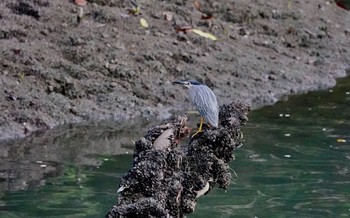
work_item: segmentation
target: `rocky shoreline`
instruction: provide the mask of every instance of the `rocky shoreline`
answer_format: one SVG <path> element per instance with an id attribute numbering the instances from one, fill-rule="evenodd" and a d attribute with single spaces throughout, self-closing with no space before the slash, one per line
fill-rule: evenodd
<path id="1" fill-rule="evenodd" d="M 39 0 L 28 2 L 17 0 L 2 0 L 0 6 L 0 140 L 19 138 L 26 136 L 37 130 L 50 129 L 61 124 L 91 121 L 130 119 L 137 116 L 165 118 L 171 110 L 179 110 L 190 107 L 184 91 L 170 83 L 177 79 L 197 79 L 211 87 L 217 95 L 220 104 L 228 103 L 235 99 L 249 103 L 254 108 L 274 103 L 284 96 L 335 86 L 337 78 L 346 76 L 350 61 L 350 41 L 349 12 L 341 9 L 332 2 L 321 0 L 307 2 L 283 1 L 224 0 L 219 2 L 205 1 L 186 1 L 172 0 L 167 2 L 143 0 L 138 1 L 139 13 L 129 13 L 134 6 L 128 1 L 100 0 L 92 0 L 81 10 L 71 1 L 55 1 Z M 216 41 L 197 35 L 190 31 L 184 31 L 188 26 L 213 34 L 217 39 Z M 145 19 L 149 26 L 144 28 L 140 23 L 141 18 Z"/>

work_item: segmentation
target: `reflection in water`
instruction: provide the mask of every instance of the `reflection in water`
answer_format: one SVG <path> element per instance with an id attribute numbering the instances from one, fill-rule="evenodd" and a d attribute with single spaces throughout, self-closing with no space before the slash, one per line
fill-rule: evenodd
<path id="1" fill-rule="evenodd" d="M 149 122 L 141 120 L 137 122 L 124 124 L 116 123 L 90 124 L 75 126 L 77 125 L 69 125 L 54 129 L 50 131 L 38 133 L 24 139 L 2 143 L 0 147 L 0 194 L 4 191 L 30 190 L 36 187 L 46 185 L 46 178 L 52 178 L 66 175 L 68 169 L 70 175 L 74 173 L 78 180 L 82 166 L 91 166 L 98 167 L 104 162 L 100 158 L 96 158 L 96 156 L 106 155 L 110 156 L 129 153 L 133 148 L 133 144 L 131 140 L 137 138 L 139 133 L 144 131 Z M 74 167 L 74 170 L 69 167 L 68 166 Z"/>
<path id="2" fill-rule="evenodd" d="M 208 195 L 199 199 L 196 212 L 189 217 L 277 217 L 344 217 L 350 215 L 350 146 L 349 122 L 350 112 L 350 77 L 341 81 L 336 89 L 310 93 L 306 95 L 292 97 L 287 101 L 255 111 L 250 114 L 250 121 L 243 131 L 246 138 L 245 145 L 236 151 L 236 160 L 232 162 L 231 168 L 238 174 L 238 178 L 233 178 L 231 187 L 226 193 L 220 189 L 215 189 Z M 82 127 L 70 126 L 43 133 L 18 141 L 0 145 L 0 217 L 101 217 L 116 200 L 115 194 L 118 187 L 119 179 L 131 166 L 132 156 L 126 154 L 132 150 L 132 142 L 145 132 L 149 123 L 145 122 L 123 125 L 117 124 L 86 125 Z"/>

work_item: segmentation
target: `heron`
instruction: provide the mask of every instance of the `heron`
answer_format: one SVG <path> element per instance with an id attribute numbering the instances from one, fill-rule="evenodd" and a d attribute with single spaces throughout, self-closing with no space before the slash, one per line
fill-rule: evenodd
<path id="1" fill-rule="evenodd" d="M 203 131 L 202 128 L 204 121 L 208 122 L 212 127 L 218 127 L 219 115 L 219 109 L 217 99 L 213 91 L 206 85 L 201 83 L 196 80 L 183 80 L 179 81 L 172 82 L 175 84 L 179 84 L 188 89 L 188 93 L 190 97 L 192 103 L 198 111 L 201 116 L 200 120 L 200 124 L 198 129 L 196 133 L 192 137 Z"/>

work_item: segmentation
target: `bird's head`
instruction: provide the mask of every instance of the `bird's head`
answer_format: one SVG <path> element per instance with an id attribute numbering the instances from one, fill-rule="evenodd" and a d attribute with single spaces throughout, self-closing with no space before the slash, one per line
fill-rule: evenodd
<path id="1" fill-rule="evenodd" d="M 202 85 L 202 83 L 201 83 L 196 80 L 182 80 L 173 82 L 175 84 L 179 84 L 186 88 L 190 88 L 190 87 L 198 85 Z"/>

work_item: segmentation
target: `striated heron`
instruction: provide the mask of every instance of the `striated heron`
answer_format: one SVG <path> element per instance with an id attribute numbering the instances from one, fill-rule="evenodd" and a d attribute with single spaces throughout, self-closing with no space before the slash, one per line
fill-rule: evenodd
<path id="1" fill-rule="evenodd" d="M 211 126 L 216 127 L 218 127 L 218 121 L 219 109 L 216 97 L 213 91 L 207 86 L 195 80 L 184 80 L 182 81 L 176 81 L 173 83 L 178 84 L 179 84 L 183 86 L 188 89 L 188 93 L 190 97 L 190 99 L 192 103 L 196 108 L 200 114 L 201 116 L 199 129 L 198 130 L 192 137 L 199 133 L 200 132 L 202 132 L 202 126 L 204 122 L 204 120 L 208 122 Z"/>

